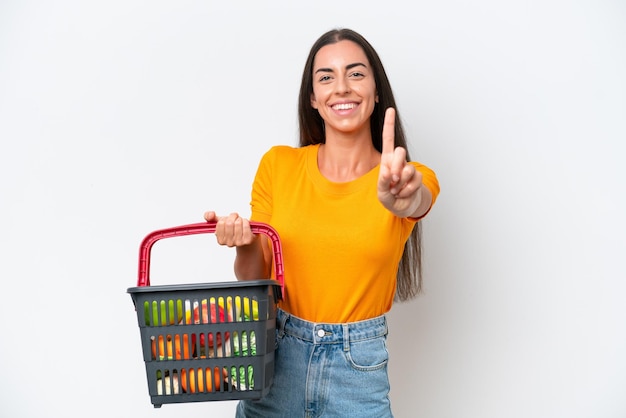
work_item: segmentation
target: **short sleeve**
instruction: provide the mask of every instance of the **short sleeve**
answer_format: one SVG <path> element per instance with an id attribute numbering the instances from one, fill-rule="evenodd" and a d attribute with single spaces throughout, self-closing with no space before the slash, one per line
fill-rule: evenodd
<path id="1" fill-rule="evenodd" d="M 251 220 L 259 222 L 269 223 L 273 210 L 273 192 L 272 177 L 274 161 L 274 149 L 272 148 L 263 155 L 257 169 L 252 188 L 251 197 Z"/>
<path id="2" fill-rule="evenodd" d="M 415 162 L 411 162 L 415 167 L 422 175 L 422 182 L 423 186 L 427 187 L 431 193 L 432 197 L 431 204 L 429 208 L 426 213 L 416 220 L 422 219 L 429 213 L 435 202 L 440 192 L 440 188 L 438 180 L 436 175 L 434 171 L 428 167 L 420 163 Z"/>

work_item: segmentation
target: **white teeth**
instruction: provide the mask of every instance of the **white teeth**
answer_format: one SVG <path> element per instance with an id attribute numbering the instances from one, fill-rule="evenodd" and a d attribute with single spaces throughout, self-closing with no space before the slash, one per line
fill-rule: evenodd
<path id="1" fill-rule="evenodd" d="M 352 109 L 356 106 L 355 105 L 354 103 L 342 103 L 344 104 L 339 104 L 332 106 L 333 109 L 338 110 L 345 110 Z"/>

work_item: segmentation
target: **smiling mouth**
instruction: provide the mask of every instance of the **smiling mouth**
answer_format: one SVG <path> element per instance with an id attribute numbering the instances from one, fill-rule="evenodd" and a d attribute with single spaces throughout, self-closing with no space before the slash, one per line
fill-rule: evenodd
<path id="1" fill-rule="evenodd" d="M 334 110 L 347 110 L 355 108 L 358 105 L 354 103 L 339 103 L 341 104 L 336 104 L 330 107 Z"/>

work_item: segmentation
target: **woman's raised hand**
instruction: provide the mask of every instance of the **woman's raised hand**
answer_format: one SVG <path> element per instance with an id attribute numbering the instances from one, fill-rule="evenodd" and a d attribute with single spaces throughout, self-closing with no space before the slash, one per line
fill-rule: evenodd
<path id="1" fill-rule="evenodd" d="M 396 148 L 394 143 L 395 135 L 395 109 L 389 107 L 385 113 L 382 137 L 382 152 L 377 190 L 379 199 L 383 206 L 398 216 L 403 217 L 413 216 L 421 204 L 421 193 L 416 193 L 422 185 L 422 174 L 406 161 L 406 150 L 400 146 Z"/>
<path id="2" fill-rule="evenodd" d="M 236 212 L 224 217 L 218 217 L 214 211 L 207 211 L 204 215 L 205 220 L 209 222 L 216 222 L 216 229 L 215 233 L 218 243 L 230 247 L 236 247 L 249 245 L 255 240 L 255 236 L 252 231 L 248 220 L 239 216 Z"/>

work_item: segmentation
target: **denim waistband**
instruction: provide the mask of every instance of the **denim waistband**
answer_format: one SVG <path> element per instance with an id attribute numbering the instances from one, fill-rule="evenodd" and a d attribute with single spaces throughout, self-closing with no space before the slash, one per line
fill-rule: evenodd
<path id="1" fill-rule="evenodd" d="M 351 341 L 361 341 L 386 336 L 388 332 L 387 321 L 385 315 L 361 321 L 346 323 L 318 323 L 310 322 L 278 309 L 277 316 L 277 329 L 280 336 L 287 334 L 315 344 L 347 344 Z"/>

